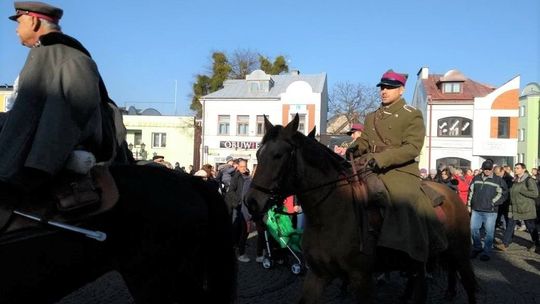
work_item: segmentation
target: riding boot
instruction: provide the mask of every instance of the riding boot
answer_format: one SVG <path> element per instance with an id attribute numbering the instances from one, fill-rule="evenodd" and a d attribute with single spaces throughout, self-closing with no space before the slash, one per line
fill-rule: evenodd
<path id="1" fill-rule="evenodd" d="M 368 191 L 369 205 L 373 205 L 380 208 L 385 208 L 390 206 L 390 197 L 388 191 L 386 187 L 382 181 L 378 176 L 378 175 L 371 170 L 367 170 L 361 174 L 361 178 L 365 181 Z"/>
<path id="2" fill-rule="evenodd" d="M 366 184 L 368 195 L 368 201 L 363 207 L 364 226 L 362 235 L 364 244 L 362 250 L 365 254 L 369 255 L 374 254 L 376 246 L 382 227 L 383 214 L 382 210 L 380 210 L 390 206 L 390 200 L 388 192 L 384 184 L 378 177 L 376 173 L 374 173 L 370 170 L 367 170 L 359 175 Z"/>

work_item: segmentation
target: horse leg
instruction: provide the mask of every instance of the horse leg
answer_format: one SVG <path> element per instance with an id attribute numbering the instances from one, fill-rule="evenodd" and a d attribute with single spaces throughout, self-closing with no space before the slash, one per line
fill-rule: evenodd
<path id="1" fill-rule="evenodd" d="M 460 276 L 461 282 L 467 294 L 469 304 L 476 304 L 476 292 L 478 285 L 472 266 L 469 259 L 466 259 L 460 266 L 458 270 Z"/>
<path id="2" fill-rule="evenodd" d="M 401 298 L 404 302 L 409 303 L 416 303 L 420 304 L 422 303 L 426 303 L 427 299 L 427 285 L 425 273 L 424 264 L 417 262 L 413 264 L 416 265 L 410 273 L 409 271 L 409 277 L 407 283 L 406 289 L 404 294 Z"/>
<path id="3" fill-rule="evenodd" d="M 321 298 L 324 287 L 328 284 L 328 279 L 320 276 L 309 270 L 304 281 L 303 288 L 302 296 L 299 303 L 304 304 L 312 304 L 321 303 Z"/>
<path id="4" fill-rule="evenodd" d="M 449 301 L 454 299 L 455 298 L 457 293 L 456 290 L 456 285 L 457 281 L 456 270 L 452 267 L 450 267 L 447 272 L 447 278 L 448 282 L 447 287 L 444 298 Z"/>
<path id="5" fill-rule="evenodd" d="M 350 274 L 350 282 L 352 289 L 354 295 L 358 302 L 365 303 L 374 303 L 374 282 L 373 277 L 371 273 L 363 272 L 354 272 Z"/>

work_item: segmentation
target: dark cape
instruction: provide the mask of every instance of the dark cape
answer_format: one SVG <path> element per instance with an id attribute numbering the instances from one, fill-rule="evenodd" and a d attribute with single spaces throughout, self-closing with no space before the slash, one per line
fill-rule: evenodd
<path id="1" fill-rule="evenodd" d="M 20 187 L 32 182 L 31 176 L 39 175 L 51 177 L 61 170 L 70 153 L 75 149 L 84 149 L 93 153 L 99 161 L 108 161 L 117 153 L 127 161 L 127 157 L 117 152 L 119 143 L 115 142 L 115 128 L 111 110 L 106 104 L 111 102 L 97 68 L 88 51 L 74 38 L 58 32 L 53 32 L 40 37 L 41 46 L 31 49 L 24 67 L 19 76 L 19 89 L 12 109 L 8 112 L 0 114 L 0 177 L 0 181 Z"/>

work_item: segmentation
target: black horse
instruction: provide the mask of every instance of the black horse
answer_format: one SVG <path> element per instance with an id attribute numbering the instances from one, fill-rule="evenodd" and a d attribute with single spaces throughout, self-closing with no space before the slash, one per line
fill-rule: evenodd
<path id="1" fill-rule="evenodd" d="M 46 227 L 33 228 L 0 235 L 0 303 L 54 303 L 69 293 L 109 271 L 114 270 L 120 273 L 136 303 L 183 303 L 187 300 L 214 303 L 229 303 L 234 301 L 236 284 L 236 266 L 231 237 L 231 226 L 224 201 L 216 191 L 212 190 L 201 180 L 186 174 L 164 168 L 148 166 L 117 166 L 110 169 L 119 190 L 120 200 L 114 208 L 85 222 L 82 226 L 107 233 L 107 239 L 102 243 L 79 234 Z"/>
<path id="2" fill-rule="evenodd" d="M 419 303 L 426 302 L 427 287 L 424 278 L 425 264 L 414 262 L 405 253 L 379 248 L 369 255 L 365 249 L 370 244 L 363 244 L 365 230 L 366 214 L 367 193 L 360 182 L 354 180 L 350 164 L 319 142 L 298 132 L 298 115 L 285 127 L 272 125 L 269 121 L 265 120 L 266 133 L 257 154 L 258 165 L 247 200 L 251 213 L 263 212 L 286 196 L 295 194 L 301 204 L 306 217 L 306 225 L 303 238 L 303 250 L 309 269 L 305 280 L 301 303 L 319 303 L 324 286 L 334 279 L 339 278 L 348 284 L 362 303 L 373 301 L 373 272 L 400 270 L 416 274 L 410 278 L 403 298 Z M 448 270 L 448 285 L 447 296 L 454 296 L 456 292 L 456 279 L 458 272 L 468 296 L 469 303 L 475 303 L 476 280 L 469 257 L 470 247 L 469 217 L 466 209 L 456 194 L 443 185 L 434 184 L 433 187 L 445 197 L 441 207 L 447 219 L 444 224 L 449 243 L 448 249 L 436 257 L 439 264 Z"/>

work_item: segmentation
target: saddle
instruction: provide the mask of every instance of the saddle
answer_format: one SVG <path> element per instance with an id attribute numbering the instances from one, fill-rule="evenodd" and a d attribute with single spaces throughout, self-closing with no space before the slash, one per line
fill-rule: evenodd
<path id="1" fill-rule="evenodd" d="M 353 193 L 356 198 L 363 198 L 359 201 L 365 202 L 362 205 L 358 204 L 357 215 L 360 221 L 359 229 L 361 227 L 360 234 L 363 240 L 362 245 L 362 251 L 367 254 L 374 254 L 376 248 L 376 244 L 382 229 L 384 218 L 384 209 L 390 206 L 390 197 L 384 184 L 377 175 L 370 170 L 366 170 L 365 158 L 360 157 L 351 160 L 354 179 L 352 184 Z M 447 222 L 446 215 L 441 206 L 445 197 L 435 189 L 431 187 L 430 183 L 425 182 L 421 182 L 421 190 L 428 198 L 431 202 L 434 212 L 438 219 L 443 225 Z M 356 178 L 358 175 L 360 179 Z"/>
<path id="2" fill-rule="evenodd" d="M 106 166 L 93 166 L 88 175 L 75 177 L 70 174 L 64 175 L 54 181 L 52 188 L 48 193 L 39 193 L 23 196 L 18 196 L 15 208 L 18 211 L 38 217 L 43 221 L 56 221 L 62 223 L 71 224 L 75 225 L 90 219 L 113 208 L 117 202 L 119 197 L 119 193 L 113 178 Z M 4 225 L 0 225 L 0 244 L 8 234 L 30 228 L 43 227 L 39 221 L 35 221 L 13 214 L 13 210 L 0 210 L 0 212 L 11 212 L 9 220 Z"/>

